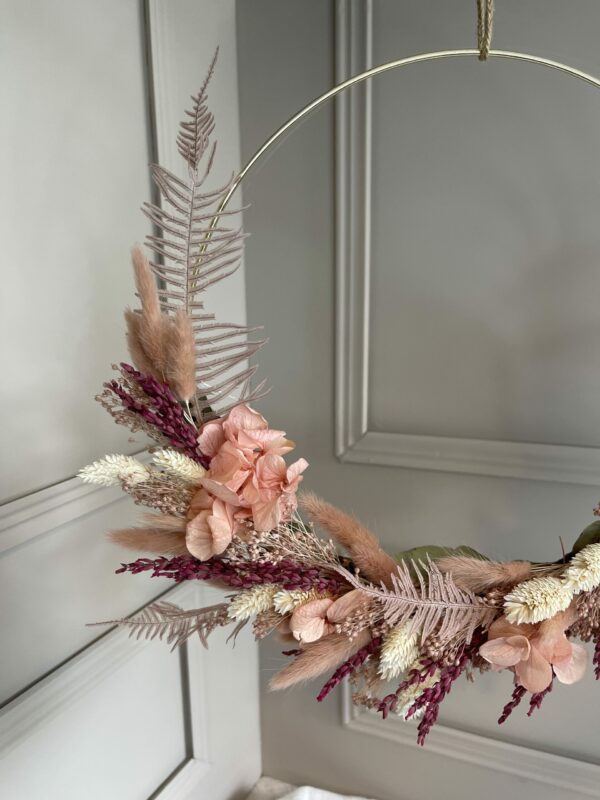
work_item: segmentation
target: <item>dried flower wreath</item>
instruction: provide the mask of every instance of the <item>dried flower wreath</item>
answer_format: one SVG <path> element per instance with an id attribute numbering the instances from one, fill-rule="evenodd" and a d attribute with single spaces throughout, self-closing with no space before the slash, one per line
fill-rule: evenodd
<path id="1" fill-rule="evenodd" d="M 292 661 L 270 681 L 278 690 L 334 670 L 317 697 L 320 702 L 347 677 L 352 685 L 354 702 L 383 713 L 418 719 L 418 742 L 423 744 L 454 681 L 475 671 L 508 669 L 514 673 L 514 691 L 499 719 L 503 723 L 528 691 L 530 715 L 558 681 L 569 685 L 583 676 L 587 652 L 575 639 L 595 642 L 595 676 L 600 679 L 600 520 L 585 529 L 570 552 L 554 563 L 495 562 L 468 548 L 419 547 L 393 558 L 382 550 L 375 535 L 356 520 L 310 493 L 299 499 L 312 524 L 305 524 L 297 512 L 297 489 L 308 463 L 302 458 L 288 466 L 283 458 L 295 447 L 282 430 L 273 430 L 249 404 L 264 394 L 264 383 L 250 389 L 256 367 L 247 362 L 265 343 L 249 337 L 256 329 L 220 322 L 204 308 L 202 296 L 207 288 L 239 268 L 244 236 L 242 229 L 226 225 L 236 212 L 217 212 L 232 183 L 216 189 L 205 188 L 217 147 L 211 140 L 215 121 L 207 106 L 207 88 L 215 62 L 180 129 L 177 148 L 187 165 L 187 181 L 156 165 L 151 171 L 164 205 L 145 204 L 143 210 L 159 232 L 145 241 L 157 260 L 148 260 L 139 246 L 133 249 L 133 269 L 141 309 L 125 311 L 129 351 L 134 365 L 122 364 L 97 399 L 118 423 L 153 439 L 151 464 L 124 455 L 109 455 L 81 470 L 82 480 L 106 486 L 118 484 L 138 503 L 154 510 L 144 516 L 142 526 L 110 532 L 110 538 L 120 545 L 157 556 L 124 564 L 116 571 L 171 577 L 174 581 L 203 580 L 235 590 L 227 602 L 208 608 L 184 611 L 170 602 L 156 602 L 132 617 L 109 623 L 127 626 L 136 637 L 159 637 L 176 646 L 197 633 L 203 643 L 215 628 L 232 624 L 234 636 L 251 619 L 257 640 L 275 631 L 295 647 L 284 652 Z M 315 533 L 312 523 L 332 537 L 328 542 Z M 385 693 L 389 680 L 398 684 L 394 691 Z"/>

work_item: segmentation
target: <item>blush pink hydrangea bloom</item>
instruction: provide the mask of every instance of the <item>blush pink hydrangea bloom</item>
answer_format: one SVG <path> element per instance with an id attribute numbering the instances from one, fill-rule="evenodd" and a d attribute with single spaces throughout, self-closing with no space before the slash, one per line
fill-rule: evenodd
<path id="1" fill-rule="evenodd" d="M 575 612 L 570 608 L 538 624 L 511 624 L 503 616 L 489 627 L 488 640 L 479 648 L 479 654 L 498 671 L 509 667 L 514 671 L 518 684 L 533 693 L 542 692 L 552 681 L 553 673 L 559 681 L 565 684 L 571 684 L 581 679 L 586 671 L 587 653 L 583 646 L 570 642 L 564 633 L 575 620 Z"/>
<path id="2" fill-rule="evenodd" d="M 285 437 L 285 432 L 269 429 L 267 422 L 259 413 L 245 405 L 240 405 L 232 409 L 227 418 L 206 423 L 199 434 L 198 441 L 201 452 L 210 458 L 209 470 L 200 481 L 201 488 L 193 499 L 188 516 L 186 543 L 191 553 L 201 560 L 205 560 L 224 551 L 234 536 L 242 534 L 248 520 L 252 520 L 253 528 L 258 531 L 274 530 L 282 521 L 288 520 L 296 507 L 296 492 L 308 463 L 302 458 L 288 467 L 282 457 L 296 446 Z"/>

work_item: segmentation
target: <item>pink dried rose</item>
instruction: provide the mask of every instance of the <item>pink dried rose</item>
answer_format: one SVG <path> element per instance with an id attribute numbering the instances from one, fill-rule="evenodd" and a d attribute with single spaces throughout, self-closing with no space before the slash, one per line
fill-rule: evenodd
<path id="1" fill-rule="evenodd" d="M 586 671 L 587 653 L 583 647 L 568 640 L 564 632 L 575 622 L 575 613 L 573 609 L 568 609 L 538 624 L 511 624 L 503 617 L 491 625 L 488 634 L 488 640 L 479 648 L 479 654 L 497 670 L 509 668 L 514 671 L 518 684 L 534 694 L 541 692 L 551 684 L 553 672 L 559 681 L 566 684 L 571 684 L 581 679 Z"/>

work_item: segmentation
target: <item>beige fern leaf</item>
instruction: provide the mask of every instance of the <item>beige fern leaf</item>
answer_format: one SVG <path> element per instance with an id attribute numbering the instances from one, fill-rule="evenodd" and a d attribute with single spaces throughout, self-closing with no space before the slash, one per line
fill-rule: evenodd
<path id="1" fill-rule="evenodd" d="M 116 625 L 128 628 L 129 637 L 148 640 L 159 639 L 171 645 L 171 651 L 183 644 L 194 635 L 198 635 L 202 643 L 206 648 L 208 635 L 216 628 L 230 623 L 227 613 L 228 603 L 222 603 L 200 609 L 184 610 L 175 604 L 165 601 L 159 601 L 149 605 L 136 614 L 125 618 L 95 623 L 91 625 Z"/>
<path id="2" fill-rule="evenodd" d="M 450 574 L 443 574 L 432 561 L 407 564 L 402 560 L 391 578 L 391 587 L 387 588 L 382 582 L 380 587 L 362 581 L 343 568 L 336 569 L 351 585 L 380 602 L 384 608 L 384 618 L 390 626 L 408 625 L 407 632 L 418 632 L 422 642 L 434 633 L 443 642 L 458 638 L 470 642 L 475 628 L 489 623 L 497 613 L 496 609 L 485 604 L 483 600 L 467 590 L 461 589 L 454 582 Z"/>

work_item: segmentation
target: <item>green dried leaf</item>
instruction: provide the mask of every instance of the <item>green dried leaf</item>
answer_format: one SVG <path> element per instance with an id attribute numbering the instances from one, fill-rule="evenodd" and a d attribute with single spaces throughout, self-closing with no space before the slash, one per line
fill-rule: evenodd
<path id="1" fill-rule="evenodd" d="M 465 556 L 471 558 L 476 558 L 482 560 L 490 560 L 474 549 L 468 546 L 461 546 L 454 548 L 446 547 L 435 545 L 420 546 L 398 553 L 395 557 L 398 562 L 403 561 L 410 563 L 411 561 L 427 563 L 428 559 L 435 561 L 447 556 Z"/>
<path id="2" fill-rule="evenodd" d="M 595 544 L 600 542 L 600 520 L 592 523 L 586 527 L 577 539 L 573 547 L 572 551 L 573 555 L 577 553 L 585 547 L 591 544 Z"/>

